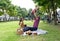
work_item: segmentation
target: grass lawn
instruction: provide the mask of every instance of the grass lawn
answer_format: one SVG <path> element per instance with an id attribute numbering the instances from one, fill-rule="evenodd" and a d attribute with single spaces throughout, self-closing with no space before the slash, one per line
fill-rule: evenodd
<path id="1" fill-rule="evenodd" d="M 13 21 L 11 22 L 1 22 L 0 25 L 0 41 L 60 41 L 60 26 L 59 25 L 57 26 L 54 25 L 41 22 L 40 21 L 39 28 L 40 29 L 47 30 L 48 32 L 48 33 L 44 35 L 32 36 L 25 36 L 17 35 L 16 33 L 16 29 L 19 27 L 18 22 L 19 21 Z M 28 26 L 32 26 L 32 22 L 30 21 L 25 21 L 25 22 Z"/>

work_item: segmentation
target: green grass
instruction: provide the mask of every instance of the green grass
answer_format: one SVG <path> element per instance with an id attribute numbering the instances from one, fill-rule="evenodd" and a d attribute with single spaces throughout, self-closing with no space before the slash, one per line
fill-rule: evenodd
<path id="1" fill-rule="evenodd" d="M 0 41 L 60 41 L 60 26 L 59 25 L 57 26 L 54 25 L 41 22 L 40 21 L 39 28 L 40 29 L 47 30 L 48 32 L 48 33 L 44 35 L 32 36 L 25 36 L 17 35 L 16 33 L 16 29 L 19 27 L 18 22 L 19 21 L 13 21 L 11 22 L 1 22 L 0 25 Z M 25 21 L 25 22 L 28 26 L 32 26 L 32 22 L 30 21 Z"/>

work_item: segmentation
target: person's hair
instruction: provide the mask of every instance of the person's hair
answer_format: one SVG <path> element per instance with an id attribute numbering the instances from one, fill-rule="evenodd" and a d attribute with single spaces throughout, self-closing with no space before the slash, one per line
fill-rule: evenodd
<path id="1" fill-rule="evenodd" d="M 20 18 L 20 22 L 21 22 L 23 18 Z"/>
<path id="2" fill-rule="evenodd" d="M 24 27 L 28 26 L 26 25 L 25 23 Z"/>

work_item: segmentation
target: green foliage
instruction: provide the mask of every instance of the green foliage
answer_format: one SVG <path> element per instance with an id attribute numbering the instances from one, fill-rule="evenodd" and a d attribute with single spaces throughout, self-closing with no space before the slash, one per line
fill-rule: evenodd
<path id="1" fill-rule="evenodd" d="M 16 16 L 25 17 L 27 15 L 27 11 L 24 7 L 24 9 L 17 6 L 14 6 L 13 3 L 12 5 L 10 0 L 0 0 L 0 9 L 2 9 L 2 12 L 0 12 L 0 15 L 4 14 L 4 10 L 6 10 L 6 13 L 10 15 L 11 16 Z"/>
<path id="2" fill-rule="evenodd" d="M 4 10 L 6 10 L 7 11 L 9 6 L 11 3 L 11 1 L 9 0 L 0 0 L 0 10 L 1 8 L 4 15 Z"/>
<path id="3" fill-rule="evenodd" d="M 5 9 L 6 11 L 7 7 L 9 7 L 9 6 L 11 3 L 11 1 L 7 0 L 0 0 L 0 9 Z"/>
<path id="4" fill-rule="evenodd" d="M 19 7 L 17 7 L 17 12 L 18 12 L 17 16 L 21 17 L 22 16 L 21 13 L 21 8 Z"/>
<path id="5" fill-rule="evenodd" d="M 52 17 L 54 17 L 54 21 L 55 23 L 53 24 L 57 24 L 57 16 L 56 11 L 57 7 L 60 7 L 60 0 L 33 0 L 37 5 L 45 7 L 43 10 L 45 9 L 46 11 L 49 15 L 51 18 L 50 8 L 53 12 L 54 16 Z M 45 12 L 45 11 L 44 10 L 44 12 Z"/>
<path id="6" fill-rule="evenodd" d="M 56 6 L 59 7 L 60 7 L 60 0 L 33 0 L 36 4 L 40 6 L 44 6 L 46 10 L 47 9 L 49 9 L 47 8 L 53 9 L 53 4 L 55 6 L 55 4 L 58 4 Z"/>
<path id="7" fill-rule="evenodd" d="M 22 17 L 26 17 L 28 13 L 27 12 L 26 8 L 22 8 L 18 7 L 17 9 L 18 13 L 17 16 Z"/>
<path id="8" fill-rule="evenodd" d="M 0 15 L 2 15 L 4 13 L 0 11 Z"/>
<path id="9" fill-rule="evenodd" d="M 17 16 L 17 7 L 13 5 L 10 5 L 10 6 L 7 11 L 7 13 L 11 16 Z"/>

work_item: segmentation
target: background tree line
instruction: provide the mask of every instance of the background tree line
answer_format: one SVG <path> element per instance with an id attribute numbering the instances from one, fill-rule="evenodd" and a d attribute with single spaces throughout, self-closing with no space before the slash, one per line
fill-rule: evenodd
<path id="1" fill-rule="evenodd" d="M 57 7 L 60 7 L 60 0 L 33 0 L 35 4 L 41 7 L 40 9 L 44 12 L 48 13 L 48 14 L 50 17 L 51 19 L 51 13 L 49 13 L 53 11 L 54 24 L 57 24 Z"/>
<path id="2" fill-rule="evenodd" d="M 6 12 L 4 12 L 4 9 L 9 16 L 14 16 L 25 17 L 27 15 L 27 11 L 26 8 L 22 8 L 18 6 L 16 6 L 10 3 L 12 2 L 9 0 L 0 0 L 0 15 L 2 15 Z"/>

